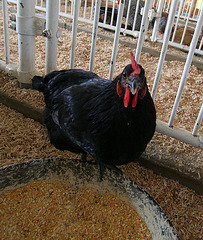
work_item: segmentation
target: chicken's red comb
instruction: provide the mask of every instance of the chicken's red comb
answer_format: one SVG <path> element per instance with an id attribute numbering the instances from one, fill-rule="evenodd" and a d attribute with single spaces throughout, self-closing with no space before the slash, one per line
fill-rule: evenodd
<path id="1" fill-rule="evenodd" d="M 141 70 L 139 66 L 135 60 L 135 58 L 132 52 L 131 53 L 131 62 L 133 70 L 133 74 L 140 74 Z"/>

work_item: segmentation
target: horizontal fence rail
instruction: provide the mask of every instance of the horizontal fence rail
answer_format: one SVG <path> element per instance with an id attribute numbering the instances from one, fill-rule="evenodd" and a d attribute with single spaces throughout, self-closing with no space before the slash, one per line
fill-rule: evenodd
<path id="1" fill-rule="evenodd" d="M 93 71 L 98 26 L 115 31 L 111 58 L 111 62 L 109 74 L 109 79 L 112 79 L 115 65 L 120 33 L 133 36 L 138 38 L 135 60 L 139 62 L 141 50 L 145 39 L 147 38 L 147 30 L 151 28 L 151 40 L 161 42 L 162 48 L 152 90 L 152 97 L 155 101 L 157 90 L 159 86 L 159 80 L 168 47 L 170 45 L 188 50 L 188 54 L 179 87 L 169 121 L 168 123 L 157 120 L 157 131 L 197 147 L 203 148 L 203 139 L 202 135 L 198 135 L 203 116 L 203 110 L 202 103 L 200 103 L 201 107 L 192 132 L 181 129 L 173 125 L 176 114 L 194 54 L 202 54 L 203 16 L 203 1 L 196 0 L 186 1 L 182 0 L 178 1 L 174 0 L 144 0 L 125 0 L 116 1 L 88 0 L 76 0 L 72 1 L 64 0 L 58 0 L 54 2 L 51 0 L 20 0 L 2 0 L 3 21 L 4 29 L 5 62 L 0 61 L 0 68 L 8 72 L 8 68 L 16 72 L 16 66 L 10 68 L 9 49 L 8 22 L 7 2 L 17 4 L 17 15 L 13 17 L 14 29 L 16 24 L 17 33 L 21 43 L 25 43 L 29 47 L 29 51 L 19 45 L 19 65 L 16 75 L 21 83 L 26 85 L 26 77 L 36 74 L 34 63 L 34 43 L 35 35 L 46 36 L 46 42 L 45 69 L 46 73 L 56 69 L 57 40 L 60 36 L 58 16 L 61 16 L 71 20 L 72 24 L 72 40 L 71 47 L 70 68 L 74 68 L 75 50 L 77 40 L 76 35 L 77 34 L 78 22 L 89 24 L 92 30 L 92 43 L 90 55 L 90 62 L 89 69 Z M 189 46 L 184 45 L 184 39 L 189 27 L 193 29 L 191 41 Z M 175 42 L 177 31 L 182 25 L 182 35 L 179 43 Z M 163 39 L 160 39 L 160 24 L 165 22 Z M 35 12 L 35 10 L 46 13 L 45 17 L 38 16 Z"/>

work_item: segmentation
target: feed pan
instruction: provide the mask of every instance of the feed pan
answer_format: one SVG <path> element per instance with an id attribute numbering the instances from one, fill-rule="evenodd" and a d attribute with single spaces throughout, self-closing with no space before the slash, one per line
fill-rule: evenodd
<path id="1" fill-rule="evenodd" d="M 101 193 L 105 192 L 109 192 L 115 195 L 128 204 L 137 211 L 146 224 L 154 240 L 174 240 L 179 239 L 175 229 L 172 225 L 169 219 L 153 198 L 133 181 L 127 177 L 123 175 L 121 171 L 115 168 L 107 168 L 103 169 L 103 181 L 98 183 L 98 171 L 96 165 L 91 162 L 82 162 L 78 160 L 70 159 L 38 159 L 40 160 L 35 160 L 12 165 L 0 169 L 0 194 L 5 191 L 14 189 L 33 181 L 53 178 L 66 180 L 75 187 L 90 187 Z"/>

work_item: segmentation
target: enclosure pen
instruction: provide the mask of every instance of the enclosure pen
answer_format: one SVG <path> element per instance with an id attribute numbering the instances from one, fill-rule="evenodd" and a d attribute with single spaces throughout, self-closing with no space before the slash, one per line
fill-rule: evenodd
<path id="1" fill-rule="evenodd" d="M 0 140 L 1 155 L 0 160 L 0 172 L 9 165 L 27 165 L 35 159 L 46 161 L 50 159 L 60 159 L 56 165 L 60 166 L 63 159 L 77 161 L 82 165 L 89 164 L 94 167 L 94 160 L 89 154 L 86 162 L 81 163 L 79 154 L 73 154 L 67 150 L 61 151 L 55 148 L 48 140 L 46 130 L 42 123 L 42 113 L 45 106 L 44 95 L 30 88 L 33 75 L 41 76 L 55 70 L 76 69 L 90 70 L 102 78 L 112 80 L 130 63 L 130 51 L 135 55 L 135 60 L 144 68 L 148 89 L 154 101 L 157 115 L 156 132 L 139 159 L 131 163 L 119 167 L 123 174 L 146 190 L 158 203 L 170 219 L 181 240 L 189 239 L 194 240 L 201 239 L 203 234 L 202 223 L 202 168 L 203 130 L 202 126 L 203 114 L 202 94 L 203 72 L 203 0 L 125 0 L 56 0 L 0 0 Z M 45 221 L 57 221 L 51 230 L 54 238 L 54 231 L 67 230 L 70 225 L 64 224 L 56 230 L 61 220 L 60 216 L 70 211 L 68 199 L 64 197 L 69 186 L 58 182 L 48 190 L 49 182 L 36 182 L 32 185 L 37 189 L 44 184 L 46 200 L 53 198 L 52 206 L 59 215 L 59 220 L 53 219 L 54 215 Z M 97 199 L 95 193 L 84 193 L 82 203 L 88 203 L 88 194 L 97 202 L 102 198 L 101 194 Z M 15 196 L 15 192 L 11 192 L 11 201 L 5 200 L 0 201 L 6 211 L 6 201 L 12 205 L 12 201 L 23 202 Z M 0 228 L 0 240 L 7 227 L 7 218 L 12 215 L 8 214 Z M 124 214 L 123 217 L 129 220 L 129 231 L 133 234 L 134 222 Z M 73 221 L 85 216 L 86 212 L 82 210 L 78 212 L 73 209 L 79 217 L 73 217 Z M 141 18 L 140 31 L 136 30 L 136 23 L 138 19 L 138 13 Z M 98 229 L 107 229 L 105 221 L 98 223 Z M 57 206 L 60 202 L 65 209 L 61 213 Z M 158 30 L 165 19 L 164 32 Z M 109 218 L 108 223 L 111 224 L 119 218 Z M 23 206 L 25 210 L 19 210 L 25 213 L 29 208 L 29 204 Z M 23 231 L 24 237 L 29 235 L 26 226 Z M 51 193 L 58 189 L 58 198 Z M 134 8 L 134 19 L 129 11 Z M 121 204 L 114 200 L 114 207 Z M 108 195 L 104 202 L 113 197 Z M 132 26 L 128 23 L 132 16 Z M 84 176 L 91 176 L 84 171 Z M 100 17 L 103 10 L 104 19 Z M 108 207 L 103 204 L 102 210 Z M 6 183 L 0 180 L 0 185 Z M 30 222 L 30 216 L 25 222 Z M 139 4 L 145 6 L 140 9 Z M 32 199 L 34 206 L 36 201 Z M 153 28 L 149 29 L 151 23 Z M 21 194 L 25 193 L 23 188 Z M 120 222 L 126 221 L 122 218 Z M 119 213 L 121 218 L 123 213 Z"/>

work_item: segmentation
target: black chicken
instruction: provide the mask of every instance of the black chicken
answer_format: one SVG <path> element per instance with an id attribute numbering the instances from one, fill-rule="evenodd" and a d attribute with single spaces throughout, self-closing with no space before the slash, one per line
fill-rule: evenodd
<path id="1" fill-rule="evenodd" d="M 162 16 L 160 19 L 159 27 L 158 32 L 159 30 L 159 34 L 164 34 L 167 22 L 167 17 L 166 16 Z"/>
<path id="2" fill-rule="evenodd" d="M 92 72 L 79 69 L 72 69 L 52 72 L 43 77 L 35 76 L 33 79 L 33 88 L 45 93 L 44 94 L 46 106 L 44 113 L 44 123 L 48 129 L 48 133 L 51 143 L 57 148 L 61 150 L 69 150 L 76 153 L 82 153 L 84 158 L 88 153 L 95 159 L 99 167 L 101 163 L 109 165 L 120 165 L 128 163 L 140 157 L 154 133 L 156 124 L 156 113 L 153 101 L 147 87 L 145 72 L 141 66 L 137 64 L 131 52 L 131 58 L 132 64 L 127 65 L 122 72 L 112 81 L 100 78 L 99 76 Z"/>

